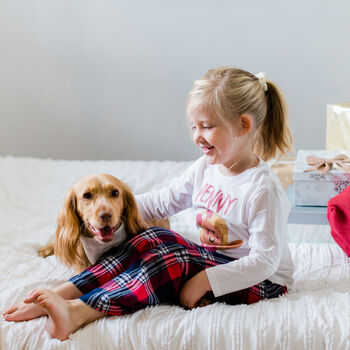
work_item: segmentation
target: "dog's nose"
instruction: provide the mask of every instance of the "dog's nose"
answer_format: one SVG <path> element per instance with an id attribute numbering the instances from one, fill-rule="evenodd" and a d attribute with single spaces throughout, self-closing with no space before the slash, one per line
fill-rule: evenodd
<path id="1" fill-rule="evenodd" d="M 99 217 L 102 221 L 103 219 L 103 222 L 107 222 L 111 220 L 112 216 L 113 215 L 108 212 L 101 212 L 99 213 Z"/>

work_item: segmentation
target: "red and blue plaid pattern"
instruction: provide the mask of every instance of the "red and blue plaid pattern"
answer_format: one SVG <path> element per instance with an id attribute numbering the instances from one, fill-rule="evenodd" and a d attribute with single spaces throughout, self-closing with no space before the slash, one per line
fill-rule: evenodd
<path id="1" fill-rule="evenodd" d="M 88 305 L 97 310 L 112 315 L 124 315 L 148 306 L 163 303 L 169 303 L 178 304 L 179 293 L 182 286 L 186 281 L 202 270 L 209 267 L 230 262 L 231 258 L 215 252 L 209 251 L 173 232 L 159 227 L 153 227 L 134 237 L 122 245 L 114 247 L 102 256 L 96 263 L 80 274 L 69 280 L 84 294 L 80 299 Z M 210 301 L 221 301 L 231 304 L 248 304 L 256 302 L 262 299 L 276 297 L 286 292 L 286 288 L 266 280 L 257 285 L 244 290 L 232 293 L 216 299 L 209 295 Z"/>

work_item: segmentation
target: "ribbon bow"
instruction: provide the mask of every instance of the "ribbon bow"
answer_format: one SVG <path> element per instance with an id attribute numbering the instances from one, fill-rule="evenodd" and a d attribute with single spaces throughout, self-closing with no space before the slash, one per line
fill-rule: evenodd
<path id="1" fill-rule="evenodd" d="M 330 159 L 320 158 L 313 156 L 308 156 L 306 160 L 308 165 L 309 165 L 313 166 L 310 168 L 305 170 L 305 172 L 318 171 L 324 174 L 328 173 L 331 168 L 333 167 L 347 173 L 350 173 L 350 160 L 347 156 L 343 154 L 340 154 Z"/>

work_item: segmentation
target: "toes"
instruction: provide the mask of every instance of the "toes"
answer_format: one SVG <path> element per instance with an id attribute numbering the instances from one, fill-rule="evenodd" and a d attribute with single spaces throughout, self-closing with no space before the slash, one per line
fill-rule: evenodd
<path id="1" fill-rule="evenodd" d="M 14 305 L 15 306 L 12 306 L 8 309 L 3 312 L 3 316 L 5 317 L 7 315 L 11 314 L 17 310 L 18 310 L 18 306 Z"/>
<path id="2" fill-rule="evenodd" d="M 16 317 L 18 313 L 18 308 L 17 308 L 14 310 L 10 309 L 12 310 L 10 311 L 6 314 L 4 314 L 4 319 L 8 321 L 11 321 L 16 320 Z"/>
<path id="3" fill-rule="evenodd" d="M 37 289 L 39 290 L 34 290 L 29 293 L 24 299 L 24 303 L 32 303 L 38 301 L 38 298 L 44 294 L 46 290 L 44 289 Z"/>
<path id="4" fill-rule="evenodd" d="M 16 313 L 10 313 L 12 314 L 8 314 L 4 315 L 4 319 L 8 321 L 11 321 L 15 319 Z"/>
<path id="5" fill-rule="evenodd" d="M 16 316 L 18 312 L 19 307 L 17 306 L 11 306 L 10 308 L 6 310 L 3 314 L 3 318 L 8 321 L 12 321 Z"/>
<path id="6" fill-rule="evenodd" d="M 28 294 L 23 300 L 24 303 L 32 303 L 34 300 L 34 296 L 37 291 L 38 290 L 34 290 L 28 293 Z"/>
<path id="7" fill-rule="evenodd" d="M 45 308 L 48 304 L 48 301 L 50 301 L 51 292 L 49 290 L 45 289 L 39 289 L 41 290 L 36 290 L 35 292 L 29 300 L 32 300 L 32 304 L 33 303 Z"/>

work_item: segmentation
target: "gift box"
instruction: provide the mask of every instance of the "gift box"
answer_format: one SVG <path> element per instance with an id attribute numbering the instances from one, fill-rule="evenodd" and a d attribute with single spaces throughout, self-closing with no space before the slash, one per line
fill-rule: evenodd
<path id="1" fill-rule="evenodd" d="M 302 206 L 327 206 L 328 200 L 337 195 L 350 185 L 350 151 L 320 150 L 300 150 L 298 152 L 293 174 L 295 197 L 295 205 Z"/>
<path id="2" fill-rule="evenodd" d="M 295 159 L 294 161 L 282 161 L 271 165 L 271 169 L 275 172 L 279 179 L 285 191 L 292 183 L 293 185 L 293 171 L 295 163 Z"/>
<path id="3" fill-rule="evenodd" d="M 350 103 L 342 103 L 338 104 L 327 104 L 327 116 L 326 139 L 326 148 L 330 150 L 350 150 Z"/>

